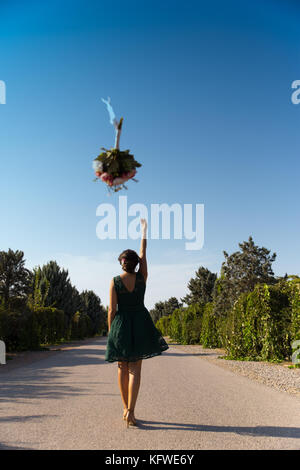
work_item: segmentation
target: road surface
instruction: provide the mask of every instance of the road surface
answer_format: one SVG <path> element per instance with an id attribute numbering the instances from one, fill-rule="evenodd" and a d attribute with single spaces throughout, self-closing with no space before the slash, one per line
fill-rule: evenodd
<path id="1" fill-rule="evenodd" d="M 0 378 L 0 449 L 97 449 L 128 450 L 149 449 L 153 450 L 232 449 L 300 449 L 300 399 L 271 388 L 213 364 L 198 356 L 180 351 L 172 346 L 160 356 L 144 360 L 142 364 L 142 378 L 135 414 L 140 423 L 139 427 L 126 429 L 122 416 L 123 409 L 117 382 L 117 363 L 105 363 L 106 337 L 89 339 L 36 361 L 10 370 L 1 369 Z"/>

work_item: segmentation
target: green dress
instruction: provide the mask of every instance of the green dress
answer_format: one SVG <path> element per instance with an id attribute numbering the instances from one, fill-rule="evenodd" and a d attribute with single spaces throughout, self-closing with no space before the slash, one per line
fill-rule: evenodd
<path id="1" fill-rule="evenodd" d="M 159 331 L 155 326 L 149 312 L 144 304 L 144 297 L 146 285 L 142 274 L 139 271 L 136 275 L 135 286 L 132 292 L 127 289 L 120 276 L 114 277 L 114 286 L 116 291 L 118 308 L 115 316 L 112 322 L 108 337 L 105 357 L 105 361 L 111 362 L 120 361 L 128 361 L 132 362 L 153 357 L 159 355 L 169 347 Z"/>

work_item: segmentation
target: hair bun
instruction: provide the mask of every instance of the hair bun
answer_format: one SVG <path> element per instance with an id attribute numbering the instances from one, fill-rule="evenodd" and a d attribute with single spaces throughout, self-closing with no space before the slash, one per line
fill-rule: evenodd
<path id="1" fill-rule="evenodd" d="M 130 273 L 134 273 L 137 265 L 140 261 L 140 259 L 136 252 L 133 250 L 128 249 L 121 253 L 121 254 L 118 258 L 119 261 L 122 266 L 123 270 Z"/>

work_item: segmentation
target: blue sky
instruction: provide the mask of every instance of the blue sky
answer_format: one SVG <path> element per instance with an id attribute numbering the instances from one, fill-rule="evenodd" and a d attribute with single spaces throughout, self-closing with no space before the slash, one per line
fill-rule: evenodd
<path id="1" fill-rule="evenodd" d="M 146 300 L 148 306 L 172 296 L 185 296 L 187 281 L 201 264 L 218 273 L 223 259 L 223 249 L 230 253 L 238 249 L 238 244 L 252 235 L 256 243 L 276 252 L 275 274 L 299 274 L 299 140 L 300 106 L 291 103 L 291 82 L 300 78 L 299 59 L 300 9 L 294 1 L 266 0 L 243 2 L 235 0 L 206 2 L 198 1 L 113 1 L 11 1 L 0 2 L 0 80 L 5 81 L 7 89 L 6 105 L 0 105 L 0 153 L 1 159 L 0 212 L 1 216 L 0 249 L 22 249 L 29 268 L 55 259 L 69 271 L 72 282 L 80 289 L 94 289 L 106 305 L 109 279 L 120 272 L 116 257 L 125 248 L 139 249 L 135 240 L 99 240 L 96 235 L 96 207 L 107 201 L 117 207 L 119 194 L 128 196 L 128 204 L 143 203 L 149 208 L 153 203 L 205 204 L 205 240 L 203 250 L 185 251 L 185 240 L 148 240 L 149 278 Z M 120 149 L 130 149 L 142 166 L 137 175 L 138 183 L 130 182 L 128 190 L 108 197 L 105 184 L 93 182 L 91 163 L 102 148 L 114 145 L 114 131 L 101 98 L 110 96 L 117 118 L 124 117 Z"/>

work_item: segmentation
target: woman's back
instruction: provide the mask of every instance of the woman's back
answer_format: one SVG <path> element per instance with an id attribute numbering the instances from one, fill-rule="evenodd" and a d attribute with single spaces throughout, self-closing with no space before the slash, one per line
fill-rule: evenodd
<path id="1" fill-rule="evenodd" d="M 129 311 L 133 309 L 145 308 L 144 303 L 144 297 L 145 293 L 146 285 L 143 275 L 138 271 L 135 276 L 134 288 L 130 291 L 126 286 L 120 275 L 115 277 L 114 278 L 114 286 L 116 291 L 117 297 L 118 311 Z"/>

